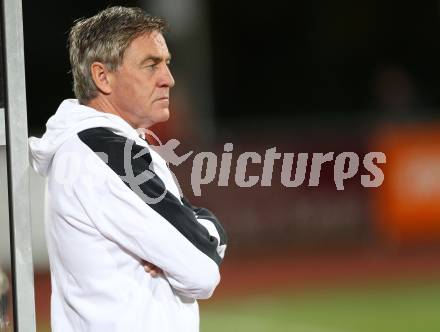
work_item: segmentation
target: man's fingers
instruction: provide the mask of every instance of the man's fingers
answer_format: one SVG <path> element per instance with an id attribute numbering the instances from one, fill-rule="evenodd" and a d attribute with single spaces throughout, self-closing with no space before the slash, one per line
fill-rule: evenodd
<path id="1" fill-rule="evenodd" d="M 162 272 L 162 270 L 154 265 L 154 264 L 144 261 L 142 262 L 145 272 L 150 273 L 150 274 L 152 277 L 156 277 L 158 274 Z"/>
<path id="2" fill-rule="evenodd" d="M 143 264 L 144 268 L 147 272 L 150 270 L 155 268 L 156 267 L 152 264 L 146 261 L 142 261 L 142 266 Z M 147 270 L 148 268 L 148 271 Z"/>

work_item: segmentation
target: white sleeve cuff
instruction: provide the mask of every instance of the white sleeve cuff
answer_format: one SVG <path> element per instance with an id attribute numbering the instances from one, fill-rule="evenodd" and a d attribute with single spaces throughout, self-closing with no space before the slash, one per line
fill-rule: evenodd
<path id="1" fill-rule="evenodd" d="M 197 218 L 197 221 L 203 226 L 207 229 L 209 234 L 217 239 L 219 244 L 220 244 L 220 236 L 214 224 L 210 221 L 206 219 L 201 219 Z M 226 244 L 222 245 L 217 246 L 217 252 L 222 259 L 223 259 L 225 254 L 226 248 Z"/>

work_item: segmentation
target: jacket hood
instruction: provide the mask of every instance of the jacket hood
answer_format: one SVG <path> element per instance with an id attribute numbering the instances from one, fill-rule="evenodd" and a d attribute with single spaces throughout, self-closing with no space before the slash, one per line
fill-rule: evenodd
<path id="1" fill-rule="evenodd" d="M 137 132 L 124 120 L 117 115 L 101 112 L 84 105 L 80 105 L 76 99 L 67 99 L 62 102 L 53 116 L 49 118 L 46 124 L 46 131 L 41 138 L 29 137 L 29 144 L 31 164 L 35 171 L 44 176 L 46 176 L 50 170 L 52 160 L 57 151 L 66 141 L 79 132 L 86 129 L 97 127 L 104 127 L 118 134 L 133 138 L 138 136 Z"/>

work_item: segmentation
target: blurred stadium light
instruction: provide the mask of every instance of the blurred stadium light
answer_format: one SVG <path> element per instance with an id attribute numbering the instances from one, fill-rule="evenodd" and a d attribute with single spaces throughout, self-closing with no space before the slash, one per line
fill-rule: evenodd
<path id="1" fill-rule="evenodd" d="M 378 231 L 384 240 L 394 245 L 422 244 L 427 245 L 440 241 L 440 130 L 440 126 L 434 123 L 426 124 L 414 124 L 395 126 L 388 126 L 375 136 L 375 146 L 387 154 L 387 164 L 385 168 L 387 179 L 386 183 L 375 193 L 374 202 L 374 212 Z"/>

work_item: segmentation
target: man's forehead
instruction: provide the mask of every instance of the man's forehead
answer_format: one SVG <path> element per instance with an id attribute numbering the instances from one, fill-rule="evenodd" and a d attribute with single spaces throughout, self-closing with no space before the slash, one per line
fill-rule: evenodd
<path id="1" fill-rule="evenodd" d="M 167 47 L 165 39 L 161 32 L 154 31 L 150 33 L 150 37 L 157 45 L 161 45 L 162 46 Z"/>
<path id="2" fill-rule="evenodd" d="M 135 41 L 140 38 L 140 42 L 144 44 L 148 44 L 149 46 L 161 49 L 168 50 L 166 42 L 164 37 L 161 32 L 156 31 L 152 31 L 152 32 L 145 33 L 140 36 L 133 41 Z"/>
<path id="3" fill-rule="evenodd" d="M 136 39 L 140 39 L 138 43 L 146 53 L 154 55 L 154 56 L 169 57 L 169 53 L 167 45 L 165 40 L 163 36 L 160 32 L 154 31 L 153 32 L 147 33 L 135 39 L 134 42 L 136 42 Z"/>

